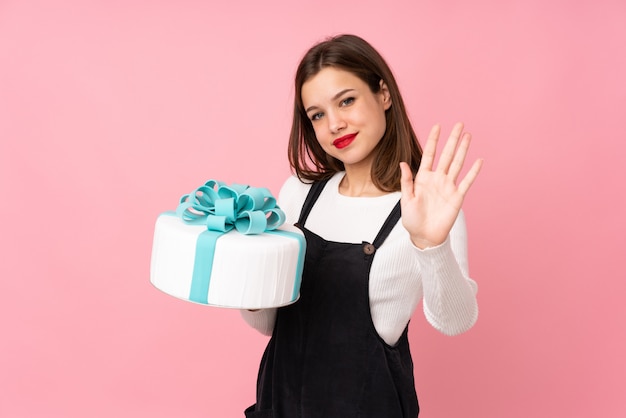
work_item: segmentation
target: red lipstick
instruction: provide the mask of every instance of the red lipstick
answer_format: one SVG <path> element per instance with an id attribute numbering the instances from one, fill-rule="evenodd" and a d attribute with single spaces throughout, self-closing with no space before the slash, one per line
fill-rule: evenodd
<path id="1" fill-rule="evenodd" d="M 352 133 L 354 134 L 348 134 L 334 140 L 332 144 L 334 146 L 339 149 L 345 148 L 346 147 L 351 144 L 351 143 L 354 139 L 356 137 L 357 133 Z"/>

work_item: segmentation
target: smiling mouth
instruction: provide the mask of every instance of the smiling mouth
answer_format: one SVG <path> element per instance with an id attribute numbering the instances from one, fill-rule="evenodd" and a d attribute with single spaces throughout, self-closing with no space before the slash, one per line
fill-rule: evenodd
<path id="1" fill-rule="evenodd" d="M 339 149 L 341 149 L 347 147 L 353 141 L 357 134 L 358 133 L 352 133 L 354 134 L 349 134 L 336 139 L 333 141 L 332 145 Z"/>

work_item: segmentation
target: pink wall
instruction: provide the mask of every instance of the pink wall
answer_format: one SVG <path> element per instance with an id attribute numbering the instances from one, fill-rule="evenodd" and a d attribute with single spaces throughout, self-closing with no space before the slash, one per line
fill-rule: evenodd
<path id="1" fill-rule="evenodd" d="M 436 333 L 417 312 L 410 331 L 424 418 L 626 417 L 625 275 L 620 265 L 626 246 L 624 175 L 626 140 L 623 127 L 626 105 L 626 8 L 623 1 L 599 0 L 583 5 L 564 0 L 488 1 L 321 1 L 303 4 L 286 0 L 209 5 L 201 1 L 3 1 L 0 5 L 0 286 L 0 417 L 238 417 L 253 400 L 257 365 L 266 340 L 244 324 L 237 312 L 192 305 L 170 298 L 152 288 L 148 280 L 153 222 L 159 212 L 174 208 L 179 197 L 209 178 L 265 185 L 276 193 L 288 173 L 285 149 L 295 65 L 306 48 L 329 33 L 353 32 L 364 36 L 383 52 L 396 72 L 419 135 L 424 137 L 432 124 L 463 120 L 476 137 L 472 155 L 485 157 L 486 165 L 465 206 L 469 224 L 472 275 L 479 283 L 480 320 L 471 332 L 452 339 Z"/>

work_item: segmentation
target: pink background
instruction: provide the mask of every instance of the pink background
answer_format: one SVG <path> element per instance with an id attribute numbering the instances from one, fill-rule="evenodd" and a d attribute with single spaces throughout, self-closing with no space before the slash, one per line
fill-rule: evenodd
<path id="1" fill-rule="evenodd" d="M 3 1 L 0 11 L 0 417 L 238 417 L 253 400 L 257 367 L 266 339 L 244 324 L 237 312 L 193 305 L 166 296 L 149 285 L 149 263 L 154 220 L 160 212 L 175 208 L 178 198 L 209 178 L 268 187 L 276 194 L 289 172 L 286 155 L 295 65 L 308 46 L 327 35 L 351 31 L 364 37 L 382 52 L 396 72 L 418 135 L 423 139 L 433 123 L 442 122 L 446 131 L 460 119 L 475 136 L 471 157 L 484 157 L 486 164 L 465 205 L 470 236 L 471 272 L 479 284 L 480 319 L 472 331 L 456 338 L 444 337 L 427 325 L 420 310 L 411 322 L 411 339 L 418 391 L 425 418 L 626 417 L 626 282 L 624 273 L 626 196 L 624 192 L 626 89 L 626 7 L 623 1 L 443 1 L 262 1 L 209 3 L 200 1 Z"/>

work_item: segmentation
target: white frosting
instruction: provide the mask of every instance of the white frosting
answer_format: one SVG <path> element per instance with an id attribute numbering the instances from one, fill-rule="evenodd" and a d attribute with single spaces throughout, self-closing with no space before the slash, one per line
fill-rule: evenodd
<path id="1" fill-rule="evenodd" d="M 255 235 L 246 235 L 232 231 L 218 238 L 213 261 L 207 297 L 209 305 L 243 309 L 257 309 L 284 306 L 297 300 L 299 281 L 297 266 L 300 244 L 298 240 L 292 237 L 270 233 Z M 162 215 L 157 218 L 154 236 L 150 279 L 154 286 L 168 294 L 189 301 L 196 252 L 196 243 L 200 234 L 206 230 L 206 226 L 188 225 L 176 216 Z M 279 230 L 287 231 L 303 235 L 301 231 L 293 226 L 283 225 Z"/>

